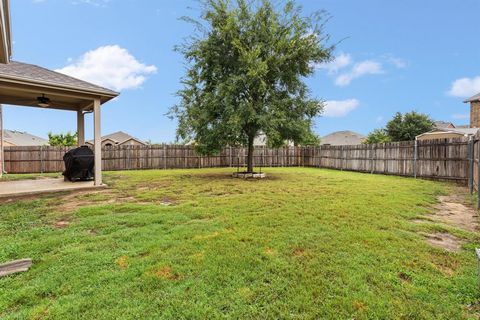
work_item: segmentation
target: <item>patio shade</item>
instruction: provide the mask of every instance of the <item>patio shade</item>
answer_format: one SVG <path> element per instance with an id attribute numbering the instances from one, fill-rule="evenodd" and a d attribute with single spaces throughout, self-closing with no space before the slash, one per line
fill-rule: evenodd
<path id="1" fill-rule="evenodd" d="M 39 107 L 37 98 L 43 95 L 49 99 L 51 103 L 48 108 L 75 111 L 81 110 L 88 111 L 92 110 L 93 100 L 99 99 L 101 104 L 110 100 L 119 95 L 117 92 L 38 66 L 20 62 L 12 61 L 7 64 L 0 64 L 0 103 L 14 105 Z"/>

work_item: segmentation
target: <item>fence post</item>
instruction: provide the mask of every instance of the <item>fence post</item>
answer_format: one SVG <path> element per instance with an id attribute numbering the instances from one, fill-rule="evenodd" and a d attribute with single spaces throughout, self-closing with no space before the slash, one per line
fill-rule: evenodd
<path id="1" fill-rule="evenodd" d="M 167 169 L 167 149 L 166 144 L 163 144 L 163 155 L 164 169 Z"/>
<path id="2" fill-rule="evenodd" d="M 371 147 L 371 174 L 375 173 L 374 172 L 374 148 L 375 144 L 372 144 Z"/>
<path id="3" fill-rule="evenodd" d="M 414 178 L 417 178 L 417 166 L 418 150 L 418 142 L 415 138 L 414 147 L 414 165 L 413 163 L 414 169 Z"/>
<path id="4" fill-rule="evenodd" d="M 41 167 L 40 169 L 42 175 L 44 172 L 44 157 L 43 146 L 40 146 L 40 160 Z"/>
<path id="5" fill-rule="evenodd" d="M 473 137 L 471 136 L 469 137 L 468 146 L 468 156 L 469 164 L 468 181 L 469 191 L 471 195 L 473 192 L 473 167 L 474 163 L 473 160 L 474 156 L 473 141 Z"/>
<path id="6" fill-rule="evenodd" d="M 322 147 L 320 144 L 317 158 L 318 160 L 318 167 L 321 168 L 322 166 Z"/>

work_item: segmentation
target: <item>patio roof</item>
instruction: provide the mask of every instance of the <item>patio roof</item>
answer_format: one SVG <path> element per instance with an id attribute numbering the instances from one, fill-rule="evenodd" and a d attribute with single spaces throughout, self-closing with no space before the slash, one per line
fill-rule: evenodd
<path id="1" fill-rule="evenodd" d="M 49 108 L 75 111 L 82 110 L 88 111 L 92 109 L 92 103 L 93 99 L 100 99 L 102 104 L 116 97 L 119 93 L 54 71 L 38 66 L 21 62 L 13 61 L 7 64 L 0 64 L 0 103 L 27 106 L 38 107 L 38 102 L 37 98 L 43 95 L 49 98 L 51 102 Z"/>

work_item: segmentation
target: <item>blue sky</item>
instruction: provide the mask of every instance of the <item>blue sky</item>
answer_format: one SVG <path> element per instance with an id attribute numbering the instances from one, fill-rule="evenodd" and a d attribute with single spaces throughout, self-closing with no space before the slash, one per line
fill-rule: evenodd
<path id="1" fill-rule="evenodd" d="M 321 9 L 327 10 L 332 17 L 327 26 L 333 42 L 340 42 L 335 53 L 337 59 L 331 64 L 319 66 L 314 76 L 307 80 L 314 96 L 327 101 L 326 115 L 317 119 L 315 129 L 318 134 L 323 135 L 339 130 L 351 130 L 366 134 L 373 129 L 382 126 L 397 111 L 403 112 L 413 110 L 430 114 L 434 119 L 463 124 L 468 123 L 468 105 L 461 103 L 465 97 L 480 92 L 480 51 L 478 15 L 480 0 L 409 0 L 395 1 L 373 0 L 299 0 L 306 14 Z M 121 91 L 121 97 L 103 106 L 102 130 L 105 134 L 120 130 L 126 131 L 139 138 L 156 142 L 172 142 L 175 138 L 176 123 L 165 116 L 169 108 L 178 101 L 174 94 L 179 88 L 184 69 L 182 57 L 173 51 L 173 47 L 192 32 L 191 26 L 177 19 L 184 15 L 198 15 L 197 2 L 189 0 L 12 0 L 11 7 L 14 48 L 13 59 L 69 73 L 93 82 Z M 75 114 L 71 112 L 42 110 L 35 108 L 6 106 L 5 128 L 28 131 L 44 138 L 49 131 L 58 132 L 75 131 Z M 88 121 L 87 137 L 92 137 L 90 121 Z"/>

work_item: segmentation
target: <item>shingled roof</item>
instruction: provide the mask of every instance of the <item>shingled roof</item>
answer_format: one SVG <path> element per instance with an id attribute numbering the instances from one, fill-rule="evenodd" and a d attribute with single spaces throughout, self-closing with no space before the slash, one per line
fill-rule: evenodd
<path id="1" fill-rule="evenodd" d="M 14 146 L 39 146 L 48 145 L 48 140 L 42 138 L 31 134 L 27 132 L 15 131 L 4 129 L 3 134 L 4 132 L 4 140 L 5 142 Z"/>
<path id="2" fill-rule="evenodd" d="M 0 64 L 0 79 L 3 78 L 15 80 L 23 80 L 36 83 L 40 85 L 50 85 L 70 89 L 80 90 L 81 89 L 93 93 L 110 96 L 116 96 L 120 94 L 112 90 L 77 79 L 61 73 L 57 72 L 35 65 L 14 61 L 7 64 Z"/>
<path id="3" fill-rule="evenodd" d="M 138 139 L 124 132 L 120 131 L 114 133 L 103 136 L 101 138 L 102 141 L 109 140 L 113 141 L 117 144 L 121 144 L 129 140 L 133 139 L 139 142 L 139 143 L 146 144 L 145 142 Z M 90 140 L 86 142 L 93 145 L 94 141 L 95 140 Z"/>
<path id="4" fill-rule="evenodd" d="M 339 132 L 334 132 L 321 138 L 321 145 L 330 145 L 334 146 L 339 145 L 356 145 L 361 144 L 364 140 L 365 138 L 366 137 L 358 133 L 351 131 L 337 131 Z"/>

